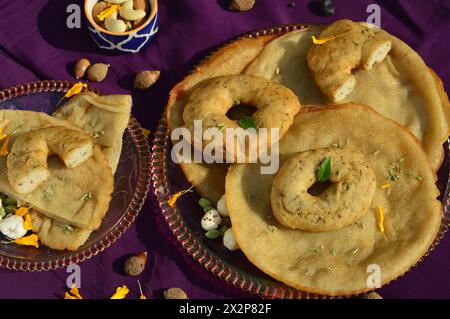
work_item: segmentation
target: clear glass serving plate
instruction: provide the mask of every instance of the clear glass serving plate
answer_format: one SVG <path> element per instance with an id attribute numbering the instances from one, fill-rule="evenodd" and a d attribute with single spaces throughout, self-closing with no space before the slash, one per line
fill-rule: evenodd
<path id="1" fill-rule="evenodd" d="M 208 271 L 230 284 L 247 292 L 258 295 L 264 298 L 327 298 L 325 296 L 299 291 L 273 279 L 261 271 L 249 262 L 243 253 L 239 251 L 232 252 L 224 248 L 220 240 L 211 240 L 206 238 L 200 224 L 200 220 L 203 215 L 203 210 L 198 204 L 199 195 L 195 194 L 189 194 L 180 198 L 174 208 L 170 207 L 167 202 L 171 195 L 190 186 L 179 166 L 171 161 L 170 156 L 171 144 L 168 131 L 165 114 L 163 114 L 154 135 L 152 149 L 151 172 L 155 194 L 167 224 L 183 249 Z M 434 249 L 446 232 L 450 223 L 449 180 L 449 146 L 446 142 L 444 161 L 438 173 L 438 184 L 444 209 L 441 226 L 437 237 L 425 256 Z M 309 25 L 297 24 L 289 24 L 251 32 L 239 36 L 230 42 L 246 37 L 256 37 L 269 34 L 281 34 L 296 30 L 306 30 Z M 200 64 L 208 60 L 208 56 Z"/>
<path id="2" fill-rule="evenodd" d="M 123 138 L 123 148 L 115 179 L 115 187 L 109 209 L 99 229 L 93 232 L 87 242 L 78 251 L 61 251 L 53 250 L 41 245 L 38 249 L 33 247 L 21 246 L 13 244 L 0 244 L 0 266 L 10 269 L 28 271 L 34 271 L 49 270 L 64 267 L 72 263 L 79 263 L 93 256 L 106 249 L 122 235 L 134 221 L 142 207 L 148 194 L 150 182 L 150 150 L 147 138 L 142 133 L 141 127 L 135 119 L 131 119 Z M 65 93 L 74 83 L 65 81 L 41 81 L 21 85 L 0 91 L 0 109 L 30 110 L 44 112 L 50 114 L 56 110 L 57 106 L 63 103 L 62 99 Z"/>

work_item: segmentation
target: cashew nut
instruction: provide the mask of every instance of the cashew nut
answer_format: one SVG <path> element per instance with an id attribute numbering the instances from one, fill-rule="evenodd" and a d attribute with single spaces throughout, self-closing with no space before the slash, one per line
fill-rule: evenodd
<path id="1" fill-rule="evenodd" d="M 105 24 L 105 28 L 110 31 L 115 32 L 125 32 L 127 28 L 126 23 L 122 20 L 117 19 L 117 12 L 114 12 L 114 13 L 107 18 L 106 18 L 104 22 Z"/>
<path id="2" fill-rule="evenodd" d="M 121 4 L 125 2 L 126 1 L 128 0 L 103 0 L 111 4 Z"/>
<path id="3" fill-rule="evenodd" d="M 135 10 L 133 6 L 134 4 L 133 0 L 128 0 L 122 4 L 120 11 L 120 16 L 125 19 L 129 21 L 133 21 L 141 19 L 145 17 L 146 13 L 144 10 L 140 9 Z"/>

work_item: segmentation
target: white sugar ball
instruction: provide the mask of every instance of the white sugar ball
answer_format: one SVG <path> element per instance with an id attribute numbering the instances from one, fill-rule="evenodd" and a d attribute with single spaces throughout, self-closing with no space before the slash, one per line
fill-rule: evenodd
<path id="1" fill-rule="evenodd" d="M 232 228 L 230 228 L 226 230 L 223 236 L 223 243 L 225 247 L 231 251 L 237 250 L 240 249 L 240 248 L 234 237 L 232 230 Z"/>
<path id="2" fill-rule="evenodd" d="M 220 215 L 224 217 L 229 217 L 228 211 L 227 209 L 225 195 L 223 195 L 219 200 L 217 203 L 217 209 Z"/>
<path id="3" fill-rule="evenodd" d="M 215 229 L 217 229 L 220 224 L 221 224 L 222 220 L 217 210 L 215 209 L 211 209 L 204 215 L 201 221 L 201 225 L 204 230 L 207 231 Z"/>

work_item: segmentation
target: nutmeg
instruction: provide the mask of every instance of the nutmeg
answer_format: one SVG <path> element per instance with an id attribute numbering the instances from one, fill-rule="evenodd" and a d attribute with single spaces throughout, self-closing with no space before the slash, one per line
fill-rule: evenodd
<path id="1" fill-rule="evenodd" d="M 134 88 L 141 90 L 146 90 L 150 88 L 158 79 L 160 75 L 160 71 L 156 70 L 146 70 L 138 73 L 135 78 L 134 84 Z"/>
<path id="2" fill-rule="evenodd" d="M 228 8 L 231 10 L 236 11 L 247 11 L 253 8 L 254 4 L 255 4 L 255 0 L 231 0 Z"/>
<path id="3" fill-rule="evenodd" d="M 164 291 L 164 298 L 167 299 L 189 299 L 186 293 L 181 288 L 173 287 L 174 288 L 170 288 Z"/>
<path id="4" fill-rule="evenodd" d="M 87 76 L 89 81 L 96 82 L 100 82 L 104 80 L 105 79 L 109 69 L 110 64 L 99 63 L 95 63 L 90 66 L 87 70 Z"/>
<path id="5" fill-rule="evenodd" d="M 88 68 L 89 68 L 91 64 L 90 61 L 84 58 L 76 62 L 74 69 L 74 74 L 76 79 L 79 79 L 84 77 Z"/>
<path id="6" fill-rule="evenodd" d="M 141 274 L 144 270 L 147 262 L 147 252 L 143 252 L 132 256 L 127 259 L 124 265 L 124 269 L 126 273 L 130 276 L 137 276 Z"/>

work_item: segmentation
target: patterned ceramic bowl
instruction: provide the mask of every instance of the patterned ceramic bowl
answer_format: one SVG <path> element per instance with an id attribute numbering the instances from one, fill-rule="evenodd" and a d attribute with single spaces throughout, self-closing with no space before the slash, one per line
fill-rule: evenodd
<path id="1" fill-rule="evenodd" d="M 88 29 L 91 36 L 98 46 L 103 49 L 118 53 L 137 53 L 148 44 L 158 31 L 158 4 L 157 0 L 148 0 L 151 7 L 151 11 L 146 21 L 142 25 L 135 29 L 125 32 L 111 32 L 98 25 L 93 19 L 92 12 L 95 5 L 99 0 L 85 0 L 84 10 L 88 21 Z"/>

